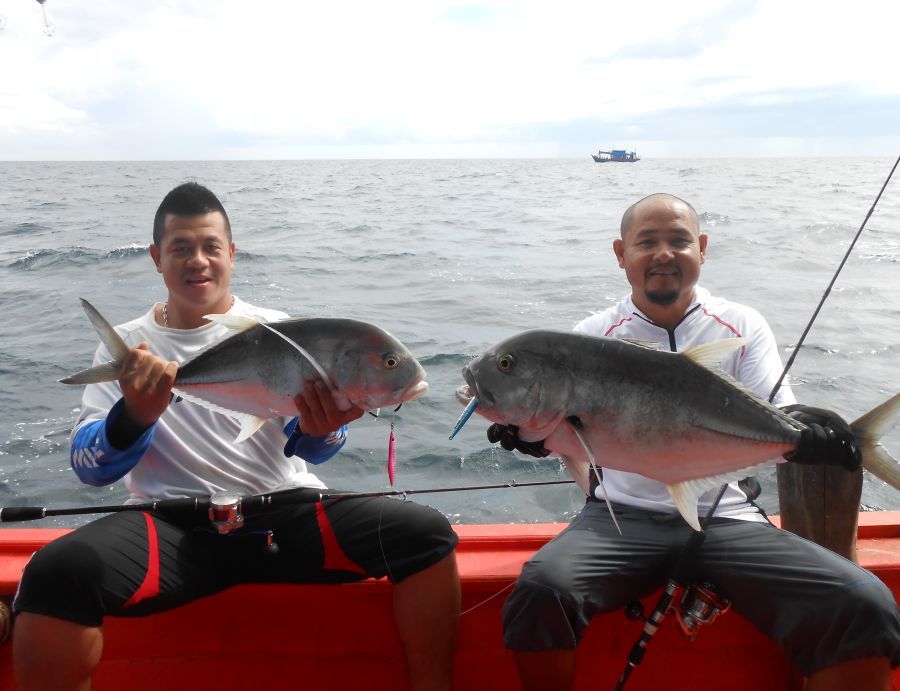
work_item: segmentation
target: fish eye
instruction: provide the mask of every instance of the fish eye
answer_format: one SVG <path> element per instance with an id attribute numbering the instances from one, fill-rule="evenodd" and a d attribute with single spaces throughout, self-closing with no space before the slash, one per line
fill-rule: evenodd
<path id="1" fill-rule="evenodd" d="M 515 364 L 515 360 L 513 356 L 509 354 L 504 354 L 497 357 L 497 365 L 500 370 L 504 372 L 511 372 L 513 369 Z"/>
<path id="2" fill-rule="evenodd" d="M 397 367 L 400 363 L 400 359 L 396 355 L 392 353 L 388 353 L 383 356 L 382 361 L 384 366 L 388 369 L 393 369 Z"/>

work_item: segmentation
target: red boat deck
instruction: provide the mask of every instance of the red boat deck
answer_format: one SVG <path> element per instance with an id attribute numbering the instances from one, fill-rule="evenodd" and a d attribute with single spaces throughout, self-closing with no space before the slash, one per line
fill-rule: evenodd
<path id="1" fill-rule="evenodd" d="M 401 691 L 407 687 L 401 650 L 393 624 L 390 586 L 382 580 L 342 586 L 242 586 L 167 613 L 141 619 L 108 619 L 104 659 L 95 677 L 95 690 L 137 691 L 231 689 L 356 689 Z M 458 554 L 463 586 L 463 614 L 454 689 L 512 691 L 519 689 L 512 657 L 502 646 L 500 610 L 509 587 L 526 559 L 564 526 L 557 524 L 455 526 L 461 538 Z M 693 644 L 686 641 L 668 617 L 650 645 L 642 665 L 630 676 L 627 691 L 670 689 L 718 689 L 724 677 L 730 691 L 787 691 L 790 687 L 790 668 L 774 645 L 736 614 L 728 613 L 701 631 Z M 595 618 L 579 651 L 578 690 L 613 689 L 642 625 L 616 612 Z M 860 514 L 859 563 L 876 573 L 896 594 L 900 591 L 900 512 L 875 512 Z M 11 597 L 30 553 L 65 531 L 45 529 L 4 529 L 0 533 L 0 597 Z M 0 691 L 14 690 L 10 667 L 10 642 L 0 645 Z M 900 691 L 900 670 L 894 675 L 892 691 Z M 647 610 L 655 604 L 656 595 L 644 602 Z"/>

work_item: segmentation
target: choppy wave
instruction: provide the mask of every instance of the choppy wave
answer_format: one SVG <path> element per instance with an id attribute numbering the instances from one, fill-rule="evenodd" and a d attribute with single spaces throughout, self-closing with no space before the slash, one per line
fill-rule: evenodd
<path id="1" fill-rule="evenodd" d="M 623 209 L 647 193 L 670 190 L 702 209 L 704 226 L 719 228 L 703 268 L 703 283 L 715 293 L 756 307 L 770 322 L 786 359 L 883 179 L 883 160 L 848 168 L 845 161 L 689 159 L 668 161 L 645 159 L 633 166 L 597 168 L 591 160 L 487 161 L 335 161 L 0 164 L 1 305 L 7 322 L 0 357 L 0 491 L 5 503 L 97 503 L 124 496 L 121 482 L 102 490 L 79 485 L 68 469 L 66 430 L 76 414 L 81 391 L 59 385 L 56 379 L 88 363 L 97 341 L 73 298 L 82 294 L 120 322 L 137 315 L 166 294 L 163 282 L 144 257 L 148 210 L 156 209 L 158 192 L 173 180 L 196 179 L 222 193 L 236 232 L 235 292 L 245 299 L 297 315 L 346 315 L 382 324 L 405 341 L 428 371 L 429 394 L 398 412 L 398 477 L 403 486 L 464 485 L 559 476 L 558 462 L 537 462 L 487 445 L 484 419 L 476 415 L 451 442 L 447 437 L 461 410 L 454 394 L 462 367 L 492 344 L 528 328 L 565 328 L 620 299 L 628 287 L 610 249 Z M 798 398 L 856 414 L 881 402 L 894 385 L 900 356 L 900 291 L 896 290 L 900 192 L 897 182 L 888 188 L 790 373 Z M 424 496 L 456 522 L 564 520 L 579 506 L 580 496 L 564 488 L 517 489 Z M 361 420 L 351 425 L 351 441 L 339 457 L 317 470 L 331 487 L 385 489 L 385 424 Z M 870 507 L 900 508 L 897 494 L 867 482 L 864 503 Z M 763 506 L 777 509 L 773 481 L 768 480 Z M 884 444 L 898 456 L 900 431 L 894 431 Z"/>
<path id="2" fill-rule="evenodd" d="M 78 265 L 98 261 L 103 257 L 104 253 L 81 247 L 74 247 L 66 250 L 42 249 L 28 252 L 24 255 L 7 263 L 8 268 L 19 270 L 37 270 L 57 267 L 61 264 Z"/>

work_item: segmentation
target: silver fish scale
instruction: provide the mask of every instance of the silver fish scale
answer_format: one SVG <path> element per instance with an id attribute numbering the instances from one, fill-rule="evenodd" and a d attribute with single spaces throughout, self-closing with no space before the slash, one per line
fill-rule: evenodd
<path id="1" fill-rule="evenodd" d="M 564 418 L 578 417 L 583 435 L 601 465 L 640 473 L 669 483 L 746 468 L 784 453 L 798 442 L 800 425 L 726 375 L 694 362 L 687 355 L 649 349 L 622 341 L 568 332 L 530 331 L 507 340 L 468 365 L 464 374 L 471 390 L 479 392 L 479 413 L 493 421 L 517 425 L 523 440 L 546 439 L 546 447 L 565 456 L 578 459 L 585 454 Z"/>
<path id="2" fill-rule="evenodd" d="M 244 381 L 254 379 L 265 382 L 266 386 L 281 393 L 299 393 L 304 379 L 319 377 L 311 363 L 287 343 L 260 325 L 218 342 L 179 367 L 176 379 L 176 386 Z M 308 349 L 320 350 L 309 342 L 314 334 L 310 329 L 288 328 L 285 322 L 269 324 Z M 313 355 L 318 358 L 328 353 L 317 352 Z M 333 364 L 328 357 L 327 365 Z"/>

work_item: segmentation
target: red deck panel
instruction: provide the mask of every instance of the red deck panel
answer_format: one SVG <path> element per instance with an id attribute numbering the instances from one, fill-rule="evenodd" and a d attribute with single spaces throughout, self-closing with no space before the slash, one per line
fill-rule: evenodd
<path id="1" fill-rule="evenodd" d="M 406 686 L 403 658 L 393 622 L 390 588 L 384 581 L 338 586 L 242 586 L 167 613 L 140 619 L 108 619 L 104 659 L 95 677 L 95 691 L 128 689 L 134 691 L 228 688 L 283 689 L 329 687 L 333 688 L 402 691 Z M 463 608 L 470 611 L 463 615 L 454 689 L 512 691 L 519 688 L 511 655 L 503 649 L 500 616 L 501 605 L 524 560 L 562 528 L 561 524 L 454 526 L 461 538 L 458 556 L 463 583 Z M 788 691 L 791 670 L 775 646 L 738 615 L 728 613 L 703 630 L 692 644 L 686 641 L 669 618 L 652 641 L 642 665 L 630 676 L 628 691 L 670 689 L 711 690 L 710 680 L 727 678 L 730 691 Z M 577 690 L 613 689 L 641 626 L 616 612 L 595 618 L 579 651 Z M 900 512 L 875 512 L 860 514 L 859 561 L 876 573 L 896 592 L 900 589 Z M 27 558 L 38 547 L 66 531 L 42 529 L 4 529 L 0 531 L 0 596 L 11 596 Z M 12 691 L 10 644 L 0 645 L 0 691 Z M 644 602 L 646 610 L 655 605 L 656 595 Z M 900 672 L 891 688 L 900 691 Z"/>

